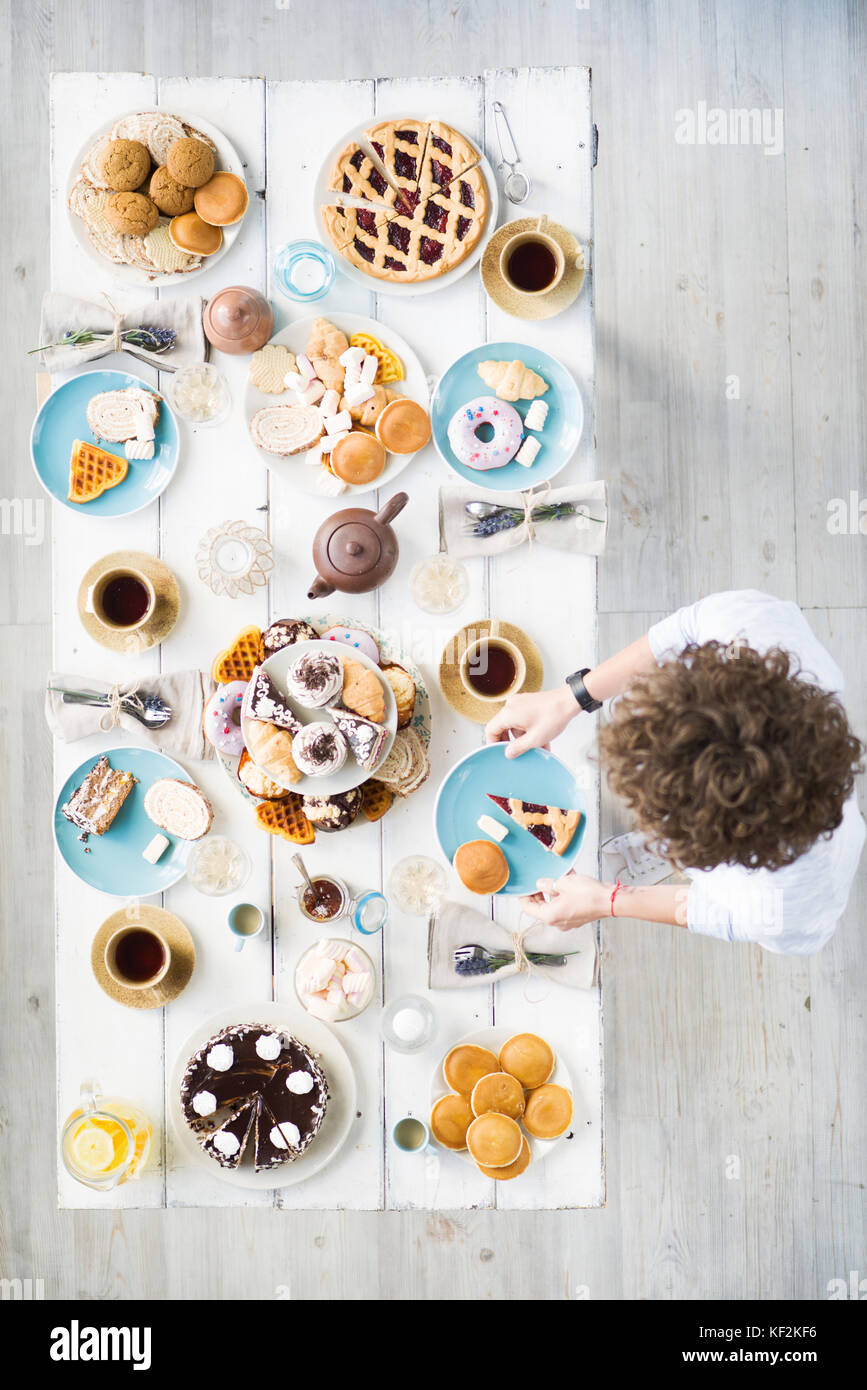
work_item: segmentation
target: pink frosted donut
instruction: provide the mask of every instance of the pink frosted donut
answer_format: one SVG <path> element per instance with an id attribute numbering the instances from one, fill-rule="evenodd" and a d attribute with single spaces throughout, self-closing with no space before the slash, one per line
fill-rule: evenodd
<path id="1" fill-rule="evenodd" d="M 340 627 L 333 627 L 321 633 L 321 639 L 335 642 L 354 648 L 370 658 L 376 664 L 380 663 L 380 655 L 378 645 L 368 633 L 360 629 L 355 629 Z"/>
<path id="2" fill-rule="evenodd" d="M 475 399 L 460 408 L 451 419 L 447 432 L 450 445 L 459 462 L 476 470 L 496 469 L 509 463 L 520 447 L 523 435 L 523 420 L 513 406 L 493 396 L 483 396 Z M 490 441 L 482 441 L 477 434 L 479 427 L 486 424 L 494 430 Z"/>
<path id="3" fill-rule="evenodd" d="M 206 706 L 203 721 L 205 735 L 218 752 L 239 757 L 244 749 L 243 733 L 241 725 L 241 706 L 248 683 L 244 681 L 234 681 L 218 686 Z"/>

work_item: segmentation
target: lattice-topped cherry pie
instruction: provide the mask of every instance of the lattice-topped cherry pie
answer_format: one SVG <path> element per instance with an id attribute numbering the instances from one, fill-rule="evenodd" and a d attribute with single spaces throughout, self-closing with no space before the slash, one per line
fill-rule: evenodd
<path id="1" fill-rule="evenodd" d="M 548 850 L 561 856 L 569 847 L 582 821 L 582 813 L 576 810 L 570 810 L 487 793 L 489 798 L 513 819 L 516 824 L 521 826 L 531 834 Z"/>

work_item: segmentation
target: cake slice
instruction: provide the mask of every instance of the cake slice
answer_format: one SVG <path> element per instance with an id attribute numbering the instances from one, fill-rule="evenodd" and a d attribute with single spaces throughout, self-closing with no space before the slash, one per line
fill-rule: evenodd
<path id="1" fill-rule="evenodd" d="M 302 725 L 285 702 L 285 699 L 268 673 L 259 666 L 254 671 L 244 696 L 243 714 L 248 717 L 276 725 L 294 735 L 299 734 Z"/>
<path id="2" fill-rule="evenodd" d="M 111 768 L 107 755 L 99 758 L 82 783 L 72 794 L 68 802 L 60 808 L 64 817 L 87 834 L 103 835 L 109 828 L 138 780 L 132 773 Z"/>
<path id="3" fill-rule="evenodd" d="M 486 795 L 519 825 L 535 837 L 544 848 L 560 856 L 568 849 L 583 818 L 580 811 L 563 809 L 555 806 L 529 802 L 519 799 L 490 794 Z"/>
<path id="4" fill-rule="evenodd" d="M 196 840 L 202 838 L 210 829 L 213 819 L 213 810 L 208 800 L 195 784 L 178 779 L 162 778 L 151 784 L 144 796 L 144 811 L 153 823 L 169 834 L 185 840 Z"/>
<path id="5" fill-rule="evenodd" d="M 337 709 L 331 709 L 331 716 L 339 731 L 344 735 L 357 762 L 365 771 L 373 771 L 381 755 L 383 748 L 389 737 L 389 732 L 387 728 L 353 712 Z"/>
<path id="6" fill-rule="evenodd" d="M 223 1167 L 237 1170 L 243 1157 L 257 1113 L 258 1100 L 245 1102 L 219 1127 L 200 1140 L 203 1149 Z"/>

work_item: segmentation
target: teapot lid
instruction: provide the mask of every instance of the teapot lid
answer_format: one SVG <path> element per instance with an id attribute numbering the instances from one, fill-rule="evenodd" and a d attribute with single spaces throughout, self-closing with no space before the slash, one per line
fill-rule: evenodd
<path id="1" fill-rule="evenodd" d="M 243 286 L 229 286 L 218 292 L 209 302 L 206 312 L 211 325 L 225 338 L 241 340 L 256 332 L 263 314 L 263 300 L 256 291 Z"/>
<path id="2" fill-rule="evenodd" d="M 335 528 L 327 540 L 326 553 L 329 564 L 341 575 L 356 576 L 368 573 L 376 568 L 382 556 L 382 545 L 376 530 L 370 524 L 356 520 L 348 520 Z"/>

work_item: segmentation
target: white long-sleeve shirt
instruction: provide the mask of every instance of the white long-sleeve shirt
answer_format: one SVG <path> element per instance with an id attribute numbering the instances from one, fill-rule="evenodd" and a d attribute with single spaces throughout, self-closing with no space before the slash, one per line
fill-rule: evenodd
<path id="1" fill-rule="evenodd" d="M 865 828 L 854 793 L 845 804 L 842 823 L 829 838 L 821 838 L 794 863 L 774 871 L 726 864 L 707 870 L 685 869 L 690 881 L 687 910 L 688 930 L 728 940 L 757 942 L 770 951 L 787 954 L 812 954 L 828 941 L 845 908 L 865 839 Z M 761 653 L 777 646 L 795 655 L 802 669 L 802 677 L 830 692 L 842 694 L 844 683 L 841 671 L 813 633 L 797 604 L 754 590 L 720 592 L 681 609 L 654 625 L 647 636 L 657 662 L 682 651 L 689 644 L 716 640 L 728 645 L 739 639 Z"/>

